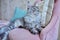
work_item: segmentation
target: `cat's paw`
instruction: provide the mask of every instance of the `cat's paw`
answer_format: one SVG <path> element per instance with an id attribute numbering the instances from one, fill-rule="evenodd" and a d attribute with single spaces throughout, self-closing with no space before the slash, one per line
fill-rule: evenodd
<path id="1" fill-rule="evenodd" d="M 32 34 L 39 34 L 39 31 L 34 28 L 29 30 Z"/>

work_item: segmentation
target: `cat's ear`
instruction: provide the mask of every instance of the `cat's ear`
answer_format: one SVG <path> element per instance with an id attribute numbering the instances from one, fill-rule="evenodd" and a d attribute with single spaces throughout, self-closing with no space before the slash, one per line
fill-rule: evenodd
<path id="1" fill-rule="evenodd" d="M 43 5 L 44 3 L 44 1 L 40 1 L 42 2 L 38 2 L 34 5 L 36 6 L 40 6 L 39 7 Z"/>
<path id="2" fill-rule="evenodd" d="M 40 11 L 41 12 L 42 12 L 44 3 L 44 1 L 40 1 L 42 2 L 37 2 L 35 6 L 39 6 L 38 7 Z"/>

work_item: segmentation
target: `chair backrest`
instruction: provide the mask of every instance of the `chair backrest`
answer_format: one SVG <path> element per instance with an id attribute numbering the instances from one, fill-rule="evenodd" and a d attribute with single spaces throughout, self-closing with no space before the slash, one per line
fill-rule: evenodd
<path id="1" fill-rule="evenodd" d="M 23 17 L 27 14 L 26 10 L 24 10 L 20 8 L 16 7 L 15 10 L 14 14 L 11 20 L 12 21 L 13 21 L 17 19 L 19 19 Z"/>

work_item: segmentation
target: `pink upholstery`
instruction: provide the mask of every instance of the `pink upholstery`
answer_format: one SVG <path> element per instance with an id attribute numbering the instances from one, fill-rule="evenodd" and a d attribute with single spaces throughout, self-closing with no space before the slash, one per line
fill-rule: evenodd
<path id="1" fill-rule="evenodd" d="M 50 24 L 48 25 L 47 26 L 45 29 L 43 29 L 40 35 L 41 40 L 57 40 L 58 36 L 58 32 L 59 24 L 59 19 L 56 15 L 52 20 Z"/>
<path id="2" fill-rule="evenodd" d="M 40 40 L 39 36 L 38 35 L 34 35 L 29 32 L 30 31 L 23 29 L 17 28 L 13 30 L 12 30 L 9 35 L 10 40 Z"/>

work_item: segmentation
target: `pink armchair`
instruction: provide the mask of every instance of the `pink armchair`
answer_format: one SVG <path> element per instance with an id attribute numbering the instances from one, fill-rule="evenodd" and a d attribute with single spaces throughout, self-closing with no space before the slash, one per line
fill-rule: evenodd
<path id="1" fill-rule="evenodd" d="M 21 29 L 17 28 L 13 30 L 9 33 L 9 36 L 10 40 L 57 40 L 58 36 L 58 30 L 59 26 L 60 16 L 59 17 L 60 13 L 60 7 L 59 3 L 60 5 L 60 0 L 56 0 L 56 2 L 54 6 L 53 16 L 52 17 L 51 22 L 46 26 L 47 27 L 42 30 L 40 35 L 34 35 L 32 34 L 28 31 L 24 29 Z"/>
<path id="2" fill-rule="evenodd" d="M 39 35 L 34 35 L 32 34 L 28 31 L 24 29 L 21 29 L 17 28 L 11 31 L 9 35 L 10 40 L 57 40 L 58 36 L 58 32 L 59 24 L 59 20 L 57 16 L 54 16 L 51 22 L 53 23 L 51 23 L 44 29 L 42 31 L 39 37 Z"/>
<path id="3" fill-rule="evenodd" d="M 57 40 L 58 36 L 58 30 L 59 26 L 60 16 L 59 17 L 60 13 L 60 0 L 57 0 L 55 4 L 55 5 L 52 18 L 50 23 L 45 27 L 47 28 L 45 28 L 41 31 L 40 35 L 35 35 L 31 34 L 28 30 L 17 28 L 13 30 L 9 33 L 9 39 L 12 40 Z M 5 24 L 3 25 L 5 25 L 9 22 L 4 22 Z M 0 26 L 1 28 L 1 23 Z"/>

